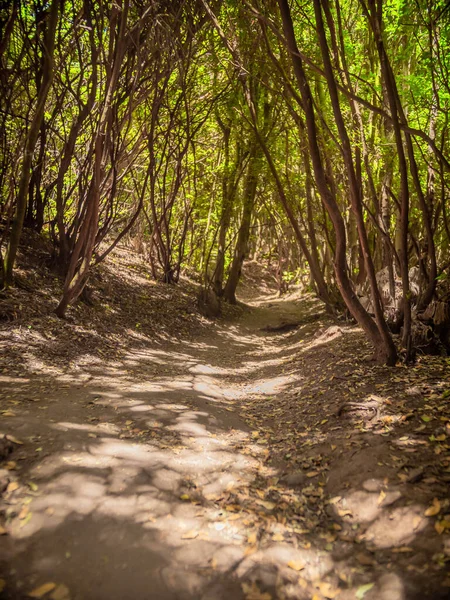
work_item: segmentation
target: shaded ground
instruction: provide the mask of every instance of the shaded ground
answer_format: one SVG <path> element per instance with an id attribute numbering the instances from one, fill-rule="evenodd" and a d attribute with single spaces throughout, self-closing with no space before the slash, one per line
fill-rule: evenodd
<path id="1" fill-rule="evenodd" d="M 10 600 L 35 596 L 57 600 L 294 599 L 436 600 L 450 597 L 450 545 L 449 358 L 421 358 L 415 367 L 383 368 L 370 363 L 370 351 L 359 331 L 348 324 L 329 323 L 312 297 L 276 299 L 267 283 L 262 297 L 252 294 L 251 307 L 234 311 L 225 321 L 208 322 L 197 315 L 191 288 L 174 289 L 149 283 L 120 274 L 120 283 L 107 270 L 100 275 L 120 291 L 117 299 L 98 299 L 93 307 L 78 307 L 68 323 L 26 312 L 3 328 L 7 350 L 2 374 L 1 431 L 10 435 L 12 454 L 4 457 L 0 479 L 5 484 L 0 519 L 0 597 Z M 133 310 L 120 309 L 122 300 L 134 307 L 139 294 L 146 293 L 139 322 Z M 172 307 L 182 307 L 183 321 L 169 319 Z"/>

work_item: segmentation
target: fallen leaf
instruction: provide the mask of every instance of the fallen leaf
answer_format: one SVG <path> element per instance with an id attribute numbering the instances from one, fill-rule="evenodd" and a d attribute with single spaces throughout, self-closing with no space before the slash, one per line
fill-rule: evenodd
<path id="1" fill-rule="evenodd" d="M 435 499 L 434 497 L 432 505 L 425 511 L 424 515 L 428 517 L 437 515 L 440 511 L 441 510 L 441 506 L 439 501 L 436 497 Z"/>
<path id="2" fill-rule="evenodd" d="M 9 483 L 6 489 L 6 492 L 10 493 L 15 491 L 19 488 L 19 484 L 18 483 L 14 481 Z"/>
<path id="3" fill-rule="evenodd" d="M 361 553 L 356 554 L 356 558 L 360 564 L 367 566 L 370 566 L 376 564 L 374 559 L 369 555 L 363 552 L 359 552 Z"/>
<path id="4" fill-rule="evenodd" d="M 379 507 L 380 506 L 386 497 L 386 493 L 382 490 L 381 489 L 378 499 L 377 503 Z"/>
<path id="5" fill-rule="evenodd" d="M 256 532 L 251 532 L 253 533 L 249 534 L 247 540 L 248 544 L 252 545 L 256 544 L 257 540 L 257 536 Z"/>
<path id="6" fill-rule="evenodd" d="M 305 563 L 301 561 L 297 560 L 292 560 L 287 563 L 287 565 L 288 567 L 296 571 L 300 571 L 304 569 L 305 567 Z"/>
<path id="7" fill-rule="evenodd" d="M 32 517 L 32 513 L 30 512 L 29 511 L 20 523 L 20 528 L 24 527 L 31 519 Z"/>
<path id="8" fill-rule="evenodd" d="M 315 585 L 319 590 L 324 597 L 329 600 L 332 600 L 337 597 L 340 592 L 341 591 L 333 587 L 330 583 L 324 582 L 317 582 Z"/>
<path id="9" fill-rule="evenodd" d="M 192 530 L 185 533 L 181 536 L 181 539 L 194 539 L 198 537 L 199 533 L 198 531 Z"/>
<path id="10" fill-rule="evenodd" d="M 280 533 L 276 533 L 272 536 L 272 540 L 275 541 L 280 541 L 278 542 L 284 541 L 284 535 Z"/>
<path id="11" fill-rule="evenodd" d="M 394 548 L 392 550 L 393 553 L 408 553 L 413 551 L 413 548 L 406 546 L 402 546 Z"/>
<path id="12" fill-rule="evenodd" d="M 21 520 L 25 519 L 29 512 L 29 507 L 27 506 L 23 506 L 18 516 L 19 520 Z"/>
<path id="13" fill-rule="evenodd" d="M 8 533 L 8 532 L 4 527 L 0 525 L 0 536 L 3 535 L 7 535 Z"/>
<path id="14" fill-rule="evenodd" d="M 39 599 L 43 597 L 50 592 L 56 588 L 56 584 L 52 582 L 47 582 L 28 593 L 28 596 L 32 598 L 37 598 Z"/>
<path id="15" fill-rule="evenodd" d="M 7 434 L 9 435 L 6 435 L 6 439 L 7 439 L 12 442 L 19 445 L 23 445 L 25 443 L 23 442 L 15 437 L 16 436 L 11 435 Z"/>
<path id="16" fill-rule="evenodd" d="M 69 600 L 70 598 L 70 592 L 68 588 L 68 587 L 63 584 L 59 584 L 54 590 L 49 597 L 53 600 Z"/>
<path id="17" fill-rule="evenodd" d="M 258 499 L 254 501 L 257 504 L 264 507 L 265 508 L 270 511 L 274 509 L 275 507 L 275 503 Z"/>
<path id="18" fill-rule="evenodd" d="M 439 535 L 440 535 L 446 531 L 446 530 L 450 530 L 450 521 L 443 519 L 445 520 L 437 521 L 435 524 L 435 529 Z"/>
<path id="19" fill-rule="evenodd" d="M 367 592 L 371 590 L 374 586 L 374 583 L 371 583 L 360 586 L 356 592 L 356 597 L 358 600 L 362 600 Z"/>

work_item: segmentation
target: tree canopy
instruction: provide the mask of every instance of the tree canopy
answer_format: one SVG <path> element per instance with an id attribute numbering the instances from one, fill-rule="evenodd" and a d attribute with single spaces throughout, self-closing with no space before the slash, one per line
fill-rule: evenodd
<path id="1" fill-rule="evenodd" d="M 14 281 L 14 267 L 23 228 L 31 228 L 51 241 L 53 266 L 66 283 L 56 313 L 62 317 L 82 292 L 91 271 L 124 238 L 130 239 L 151 265 L 153 276 L 174 285 L 183 271 L 196 272 L 209 296 L 234 303 L 243 261 L 249 256 L 277 261 L 280 285 L 296 277 L 316 293 L 332 314 L 346 313 L 357 321 L 373 344 L 378 360 L 395 365 L 399 350 L 391 334 L 401 332 L 401 349 L 407 361 L 413 360 L 417 339 L 414 330 L 416 319 L 438 330 L 450 321 L 449 296 L 450 236 L 448 206 L 449 199 L 450 5 L 444 0 L 326 0 L 301 1 L 109 0 L 8 0 L 0 8 L 0 221 L 1 285 L 7 289 Z"/>

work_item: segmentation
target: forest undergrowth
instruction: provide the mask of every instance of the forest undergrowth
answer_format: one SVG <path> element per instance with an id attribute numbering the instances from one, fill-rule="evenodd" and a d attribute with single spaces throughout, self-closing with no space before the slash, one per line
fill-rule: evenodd
<path id="1" fill-rule="evenodd" d="M 254 262 L 246 266 L 240 288 L 241 302 L 216 320 L 205 319 L 197 308 L 198 285 L 183 279 L 177 287 L 153 282 L 144 261 L 121 245 L 93 274 L 84 300 L 71 307 L 64 321 L 52 315 L 61 284 L 41 259 L 45 250 L 38 238 L 27 240 L 27 251 L 19 255 L 18 286 L 0 299 L 2 363 L 0 446 L 0 596 L 5 599 L 48 598 L 55 600 L 118 599 L 289 599 L 442 600 L 450 594 L 450 505 L 448 495 L 450 479 L 450 373 L 448 357 L 419 356 L 414 366 L 383 367 L 372 361 L 372 351 L 362 331 L 349 322 L 332 320 L 313 296 L 295 291 L 279 298 L 274 278 Z"/>

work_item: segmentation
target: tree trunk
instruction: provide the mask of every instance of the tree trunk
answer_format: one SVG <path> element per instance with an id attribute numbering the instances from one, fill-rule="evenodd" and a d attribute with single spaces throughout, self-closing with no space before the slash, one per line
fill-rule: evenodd
<path id="1" fill-rule="evenodd" d="M 243 198 L 243 212 L 232 262 L 223 294 L 224 299 L 233 304 L 236 304 L 236 290 L 241 274 L 242 266 L 248 250 L 248 244 L 250 233 L 251 220 L 256 196 L 258 178 L 260 167 L 261 152 L 255 139 L 252 143 L 247 169 Z"/>
<path id="2" fill-rule="evenodd" d="M 313 100 L 310 87 L 303 67 L 303 63 L 298 50 L 288 0 L 278 0 L 284 32 L 301 95 L 306 118 L 306 126 L 311 159 L 317 187 L 323 203 L 333 224 L 336 236 L 335 267 L 336 279 L 344 301 L 350 312 L 364 330 L 372 343 L 378 360 L 391 364 L 395 363 L 396 356 L 390 347 L 386 346 L 375 323 L 359 301 L 348 277 L 348 269 L 346 257 L 346 239 L 344 222 L 335 198 L 328 186 L 326 177 L 318 144 L 318 133 L 316 125 Z"/>
<path id="3" fill-rule="evenodd" d="M 53 76 L 55 36 L 57 25 L 60 0 L 52 0 L 49 12 L 47 26 L 44 37 L 42 79 L 38 94 L 36 109 L 27 134 L 20 176 L 16 208 L 5 258 L 3 273 L 4 278 L 2 285 L 6 287 L 11 285 L 13 280 L 13 270 L 20 240 L 27 206 L 27 199 L 33 155 L 45 113 L 45 104 L 51 85 Z"/>

